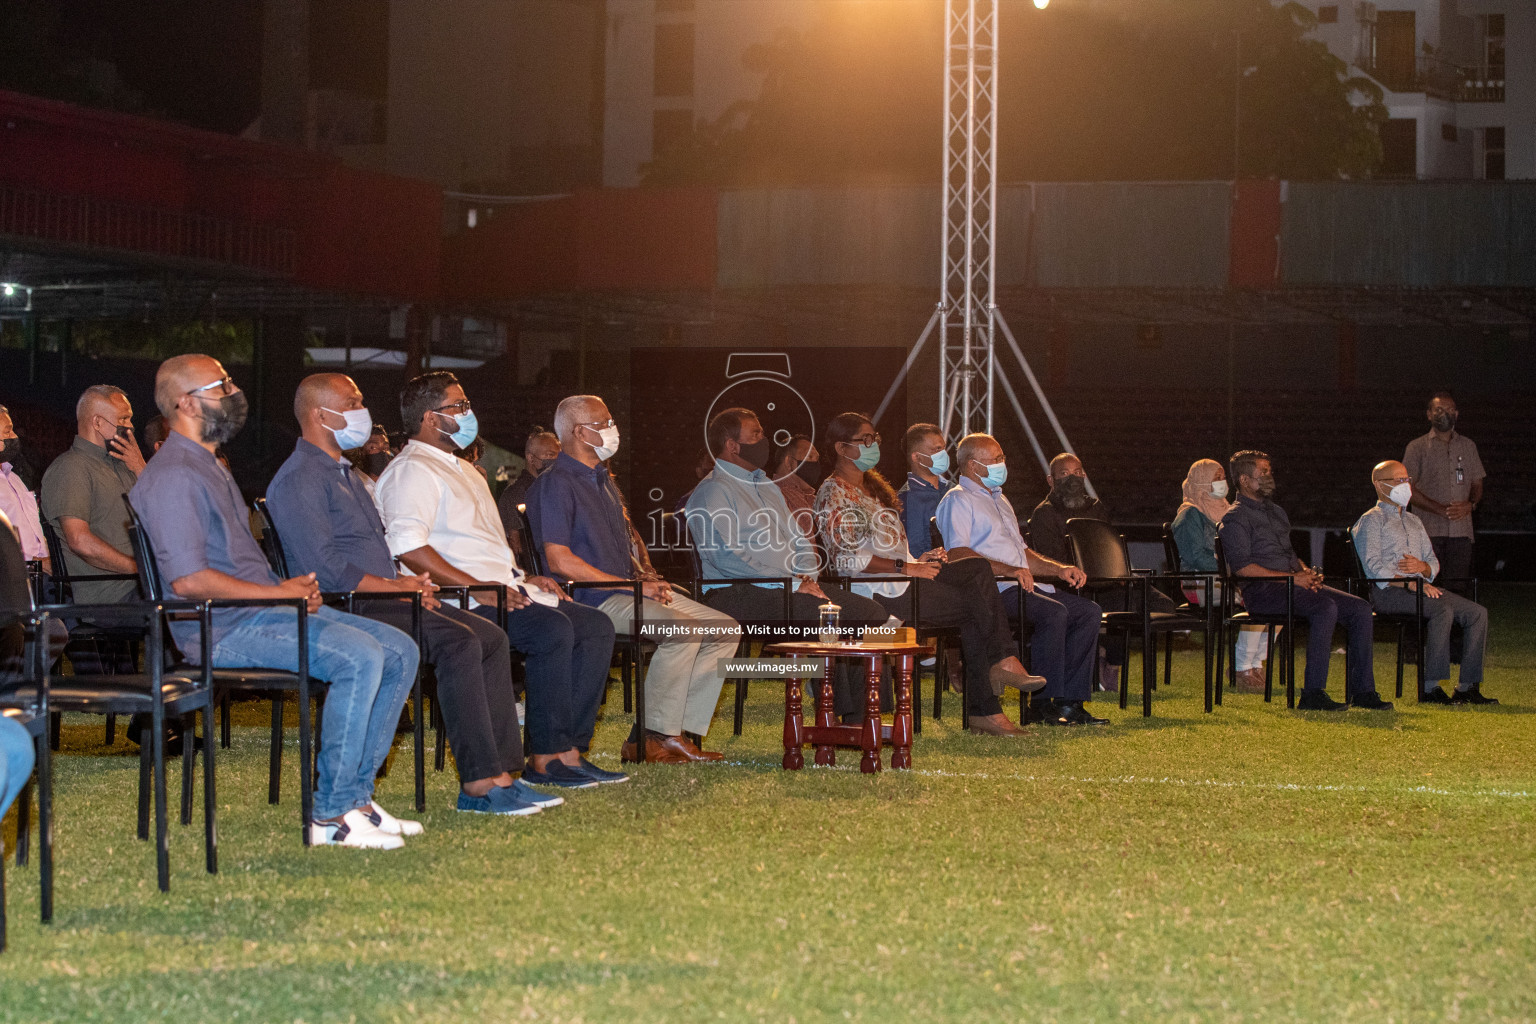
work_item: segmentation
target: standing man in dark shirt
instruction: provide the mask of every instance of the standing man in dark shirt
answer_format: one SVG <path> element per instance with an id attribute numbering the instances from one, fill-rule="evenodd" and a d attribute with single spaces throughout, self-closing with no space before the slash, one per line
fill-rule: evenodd
<path id="1" fill-rule="evenodd" d="M 458 810 L 521 816 L 563 803 L 563 798 L 541 794 L 510 775 L 523 769 L 524 757 L 512 681 L 508 638 L 496 623 L 473 613 L 440 605 L 430 575 L 401 575 L 395 570 L 377 507 L 344 453 L 367 439 L 372 420 L 354 380 L 340 373 L 324 373 L 304 378 L 297 391 L 293 407 L 303 435 L 268 487 L 268 503 L 290 570 L 313 572 L 322 591 L 383 591 L 422 594 L 422 656 L 435 666 L 443 717 L 461 782 Z M 412 618 L 410 603 L 367 600 L 356 603 L 356 613 L 409 632 Z"/>
<path id="2" fill-rule="evenodd" d="M 1240 584 L 1245 607 L 1260 614 L 1285 614 L 1287 601 L 1285 577 L 1294 577 L 1294 613 L 1308 621 L 1309 635 L 1303 692 L 1296 705 L 1303 710 L 1342 710 L 1348 704 L 1369 710 L 1390 710 L 1393 704 L 1381 700 L 1375 689 L 1372 642 L 1374 621 L 1368 602 L 1324 585 L 1322 574 L 1299 560 L 1291 544 L 1289 516 L 1270 500 L 1276 488 L 1269 456 L 1259 451 L 1246 450 L 1233 454 L 1228 475 L 1238 485 L 1239 497 L 1220 523 L 1219 534 L 1229 571 L 1246 582 Z M 1325 693 L 1335 625 L 1345 625 L 1349 648 L 1349 676 L 1346 681 L 1346 704 L 1335 702 Z"/>
<path id="3" fill-rule="evenodd" d="M 215 457 L 215 449 L 239 433 L 249 411 L 244 395 L 216 359 L 193 353 L 167 359 L 156 372 L 155 397 L 171 431 L 129 495 L 141 518 L 161 573 L 173 594 L 186 599 L 305 599 L 308 603 L 309 674 L 329 683 L 310 831 L 313 843 L 372 849 L 396 849 L 421 826 L 389 816 L 372 798 L 375 778 L 389 751 L 401 709 L 415 677 L 419 656 L 411 637 L 390 626 L 323 606 L 314 573 L 279 581 L 251 534 L 243 500 L 230 474 Z M 266 667 L 295 672 L 298 667 L 297 626 L 293 607 L 222 608 L 213 612 L 210 640 L 213 666 Z M 186 652 L 199 650 L 197 624 L 173 622 L 170 629 Z"/>
<path id="4" fill-rule="evenodd" d="M 909 464 L 907 481 L 898 491 L 909 550 L 916 559 L 932 549 L 930 521 L 935 517 L 939 503 L 950 486 L 947 476 L 950 469 L 950 460 L 943 431 L 933 423 L 917 423 L 908 428 L 904 440 L 904 450 Z"/>
<path id="5" fill-rule="evenodd" d="M 1447 391 L 1438 391 L 1431 398 L 1425 414 L 1431 425 L 1430 432 L 1409 442 L 1402 460 L 1412 481 L 1412 505 L 1427 531 L 1447 588 L 1463 594 L 1468 586 L 1462 581 L 1472 577 L 1474 530 L 1472 515 L 1483 497 L 1485 474 L 1475 442 L 1455 430 L 1460 415 L 1454 397 Z"/>
<path id="6" fill-rule="evenodd" d="M 1047 497 L 1037 505 L 1030 516 L 1028 543 L 1036 553 L 1054 561 L 1066 564 L 1075 564 L 1067 538 L 1066 521 L 1071 518 L 1094 518 L 1108 523 L 1111 519 L 1100 500 L 1088 494 L 1086 472 L 1078 457 L 1070 453 L 1061 453 L 1051 460 L 1049 471 L 1051 490 Z"/>

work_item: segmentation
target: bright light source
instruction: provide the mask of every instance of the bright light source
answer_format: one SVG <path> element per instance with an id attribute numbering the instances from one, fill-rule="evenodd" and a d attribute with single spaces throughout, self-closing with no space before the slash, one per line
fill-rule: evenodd
<path id="1" fill-rule="evenodd" d="M 3 292 L 4 296 L 8 298 L 14 296 L 16 292 L 16 285 L 9 283 L 5 283 L 0 288 Z"/>
<path id="2" fill-rule="evenodd" d="M 1040 10 L 1044 10 L 1048 6 L 1049 0 L 1033 0 L 1035 7 Z"/>

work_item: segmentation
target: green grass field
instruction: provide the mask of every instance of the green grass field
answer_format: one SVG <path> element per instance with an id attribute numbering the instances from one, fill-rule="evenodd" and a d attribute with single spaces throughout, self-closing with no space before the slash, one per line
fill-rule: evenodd
<path id="1" fill-rule="evenodd" d="M 730 760 L 702 768 L 647 766 L 627 785 L 575 794 L 564 808 L 519 821 L 456 814 L 452 772 L 429 776 L 428 833 L 395 854 L 300 848 L 292 778 L 280 808 L 265 804 L 266 738 L 254 709 L 219 762 L 221 873 L 203 874 L 200 826 L 172 826 L 172 892 L 156 891 L 152 847 L 133 838 L 136 760 L 124 745 L 101 749 L 99 719 L 71 720 L 57 765 L 57 913 L 52 926 L 37 924 L 36 867 L 7 869 L 12 948 L 0 958 L 0 1020 L 363 1021 L 659 1021 L 1516 1020 L 1536 1019 L 1536 668 L 1535 589 L 1495 591 L 1490 710 L 1417 709 L 1410 701 L 1394 713 L 1300 714 L 1239 694 L 1210 717 L 1201 712 L 1195 654 L 1183 653 L 1150 721 L 1112 707 L 1107 730 L 1041 731 L 1017 742 L 961 735 L 953 700 L 942 722 L 925 721 L 910 773 L 858 774 L 856 752 L 842 753 L 839 769 L 780 770 L 781 688 L 754 684 L 745 735 L 732 739 L 726 703 L 710 739 Z M 410 805 L 409 748 L 402 747 L 379 796 L 398 812 Z M 611 767 L 626 726 L 615 689 L 595 746 Z M 1391 647 L 1378 645 L 1378 678 L 1390 698 Z M 1342 657 L 1335 657 L 1333 694 L 1341 695 Z"/>

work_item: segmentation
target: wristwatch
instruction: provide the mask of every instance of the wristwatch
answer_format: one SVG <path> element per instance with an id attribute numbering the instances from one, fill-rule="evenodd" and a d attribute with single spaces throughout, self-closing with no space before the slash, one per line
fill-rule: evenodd
<path id="1" fill-rule="evenodd" d="M 896 559 L 898 560 L 894 560 L 895 566 L 895 571 L 899 574 L 904 574 L 905 560 Z"/>

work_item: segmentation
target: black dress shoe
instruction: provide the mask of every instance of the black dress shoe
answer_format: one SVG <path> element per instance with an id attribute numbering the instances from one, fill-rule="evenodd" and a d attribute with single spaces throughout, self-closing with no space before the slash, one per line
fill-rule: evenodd
<path id="1" fill-rule="evenodd" d="M 1453 703 L 1452 699 L 1440 686 L 1436 686 L 1431 689 L 1420 694 L 1419 701 L 1421 703 L 1447 705 Z"/>
<path id="2" fill-rule="evenodd" d="M 1377 692 L 1373 691 L 1351 698 L 1349 704 L 1354 707 L 1367 710 L 1392 710 L 1394 706 L 1392 702 L 1384 701 Z"/>
<path id="3" fill-rule="evenodd" d="M 1448 699 L 1451 704 L 1483 705 L 1499 705 L 1498 699 L 1486 697 L 1480 693 L 1480 686 L 1475 686 L 1469 691 L 1458 691 Z"/>
<path id="4" fill-rule="evenodd" d="M 1304 690 L 1297 702 L 1297 710 L 1343 711 L 1347 705 L 1332 700 L 1324 690 Z"/>
<path id="5" fill-rule="evenodd" d="M 1039 693 L 1032 695 L 1026 709 L 1026 713 L 1020 724 L 1025 725 L 1037 723 L 1050 724 L 1057 724 L 1054 720 L 1057 716 L 1054 702 L 1052 698 L 1039 696 Z"/>
<path id="6" fill-rule="evenodd" d="M 1096 726 L 1105 726 L 1109 724 L 1107 719 L 1097 717 L 1088 712 L 1082 703 L 1072 703 L 1061 708 L 1060 716 L 1064 724 Z"/>

